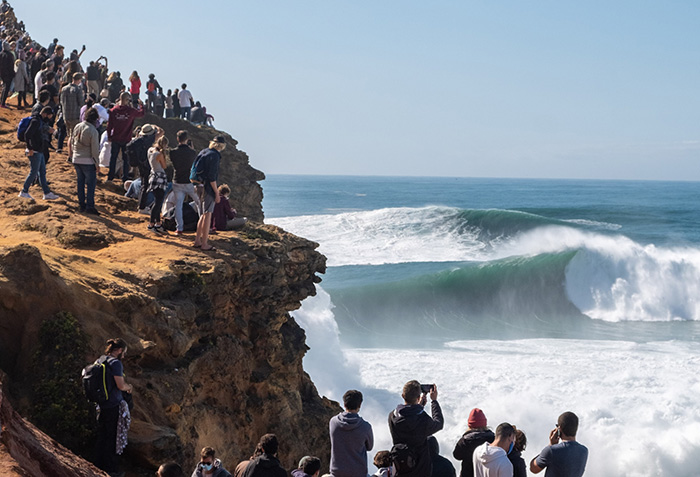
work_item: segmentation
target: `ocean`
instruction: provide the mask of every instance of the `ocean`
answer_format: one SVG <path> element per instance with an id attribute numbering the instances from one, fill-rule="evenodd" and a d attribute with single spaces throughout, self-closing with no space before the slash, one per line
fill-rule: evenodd
<path id="1" fill-rule="evenodd" d="M 341 402 L 345 389 L 358 388 L 366 395 L 361 414 L 373 425 L 376 441 L 373 452 L 391 448 L 386 416 L 399 403 L 402 385 L 410 379 L 437 384 L 446 423 L 437 435 L 442 454 L 452 460 L 452 448 L 466 428 L 467 415 L 474 406 L 483 409 L 492 428 L 506 421 L 525 431 L 529 443 L 523 455 L 528 463 L 548 442 L 548 435 L 560 413 L 573 410 L 580 418 L 578 440 L 590 449 L 586 476 L 700 476 L 700 226 L 700 183 L 669 182 L 269 175 L 263 184 L 266 221 L 321 244 L 318 250 L 328 257 L 328 270 L 314 297 L 307 299 L 293 315 L 307 333 L 308 352 L 303 363 L 321 394 Z"/>

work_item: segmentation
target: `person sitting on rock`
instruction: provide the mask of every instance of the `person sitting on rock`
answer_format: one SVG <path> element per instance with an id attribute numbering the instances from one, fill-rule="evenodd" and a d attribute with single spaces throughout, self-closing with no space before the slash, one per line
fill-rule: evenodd
<path id="1" fill-rule="evenodd" d="M 215 457 L 215 450 L 211 447 L 204 447 L 200 454 L 200 460 L 191 477 L 231 477 L 231 475 L 223 466 L 220 460 Z"/>
<path id="2" fill-rule="evenodd" d="M 292 471 L 291 473 L 293 477 L 318 477 L 320 473 L 321 464 L 321 460 L 317 457 L 311 456 L 305 456 L 300 460 L 298 468 Z"/>
<path id="3" fill-rule="evenodd" d="M 215 233 L 218 231 L 234 230 L 242 228 L 246 223 L 248 219 L 241 217 L 237 217 L 237 211 L 232 209 L 229 201 L 230 189 L 227 184 L 222 184 L 219 188 L 220 202 L 216 203 L 214 209 L 212 216 L 212 231 L 209 233 Z"/>
<path id="4" fill-rule="evenodd" d="M 259 444 L 264 453 L 249 463 L 243 477 L 287 477 L 287 473 L 281 466 L 277 456 L 279 444 L 275 434 L 265 434 L 260 439 Z"/>

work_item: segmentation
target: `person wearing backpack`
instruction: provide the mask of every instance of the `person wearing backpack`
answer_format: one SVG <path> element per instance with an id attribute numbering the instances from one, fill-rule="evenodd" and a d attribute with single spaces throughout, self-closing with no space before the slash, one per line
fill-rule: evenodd
<path id="1" fill-rule="evenodd" d="M 216 251 L 215 247 L 209 244 L 208 240 L 211 224 L 212 214 L 216 203 L 221 202 L 217 184 L 219 165 L 221 158 L 221 153 L 226 147 L 225 137 L 218 135 L 209 143 L 209 147 L 200 152 L 193 163 L 190 177 L 191 181 L 196 183 L 196 190 L 200 200 L 200 218 L 198 222 L 196 236 L 193 246 L 204 251 Z"/>
<path id="2" fill-rule="evenodd" d="M 46 177 L 46 163 L 45 159 L 48 148 L 48 138 L 45 133 L 53 133 L 53 128 L 46 128 L 46 125 L 49 121 L 53 113 L 52 107 L 46 106 L 41 111 L 41 113 L 32 115 L 28 126 L 24 133 L 24 139 L 27 145 L 25 152 L 30 162 L 30 172 L 25 181 L 22 189 L 18 196 L 22 198 L 33 199 L 29 193 L 29 187 L 33 184 L 37 177 L 42 188 L 44 200 L 54 200 L 60 198 L 50 190 Z"/>
<path id="3" fill-rule="evenodd" d="M 147 104 L 147 110 L 152 113 L 155 113 L 155 101 L 158 90 L 161 89 L 159 82 L 155 78 L 155 74 L 151 73 L 149 75 L 149 79 L 146 84 Z"/>
<path id="4" fill-rule="evenodd" d="M 146 215 L 151 215 L 147 208 L 149 191 L 149 179 L 152 169 L 149 159 L 149 150 L 160 138 L 164 136 L 164 131 L 157 126 L 149 124 L 144 124 L 140 129 L 137 137 L 130 142 L 127 146 L 127 154 L 129 157 L 130 164 L 135 164 L 138 169 L 142 185 L 140 192 L 138 209 L 139 213 Z"/>
<path id="5" fill-rule="evenodd" d="M 95 465 L 110 474 L 119 474 L 118 456 L 116 451 L 117 445 L 117 433 L 120 411 L 124 397 L 122 393 L 133 393 L 133 385 L 125 383 L 122 360 L 127 350 L 126 342 L 120 338 L 107 340 L 107 346 L 104 353 L 98 360 L 105 363 L 105 381 L 107 389 L 107 400 L 98 404 L 98 434 L 96 444 L 96 456 Z"/>
<path id="6" fill-rule="evenodd" d="M 117 159 L 121 150 L 123 160 L 122 177 L 123 182 L 128 181 L 130 167 L 128 161 L 126 149 L 126 145 L 131 141 L 133 124 L 136 118 L 145 116 L 145 112 L 143 107 L 143 103 L 139 100 L 139 108 L 134 108 L 130 105 L 131 99 L 131 95 L 127 92 L 123 92 L 120 97 L 119 104 L 112 108 L 109 112 L 109 118 L 107 126 L 108 139 L 111 143 L 111 152 L 109 170 L 107 181 L 114 180 Z"/>
<path id="7" fill-rule="evenodd" d="M 388 423 L 394 446 L 391 451 L 392 457 L 397 472 L 396 477 L 426 477 L 431 475 L 432 471 L 431 457 L 427 437 L 437 432 L 443 428 L 444 420 L 441 409 L 437 401 L 438 393 L 436 385 L 432 385 L 429 392 L 431 400 L 431 417 L 423 409 L 427 401 L 426 394 L 422 392 L 422 385 L 417 381 L 413 380 L 404 384 L 402 396 L 405 403 L 398 405 L 396 409 L 389 414 Z"/>

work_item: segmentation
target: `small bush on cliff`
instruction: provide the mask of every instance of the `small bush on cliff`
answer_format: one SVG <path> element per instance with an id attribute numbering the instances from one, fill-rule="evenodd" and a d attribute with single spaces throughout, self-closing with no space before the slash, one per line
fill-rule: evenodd
<path id="1" fill-rule="evenodd" d="M 89 425 L 94 412 L 83 391 L 80 372 L 85 365 L 85 358 L 88 352 L 87 339 L 78 322 L 70 313 L 62 312 L 53 317 L 44 321 L 40 327 L 38 348 L 33 357 L 33 366 L 34 372 L 32 422 L 49 435 L 74 452 L 84 455 L 91 450 L 95 426 Z"/>

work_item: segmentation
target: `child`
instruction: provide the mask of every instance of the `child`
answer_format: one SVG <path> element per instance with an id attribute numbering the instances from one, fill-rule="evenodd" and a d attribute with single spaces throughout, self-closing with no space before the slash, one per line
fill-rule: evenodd
<path id="1" fill-rule="evenodd" d="M 376 453 L 373 461 L 374 465 L 379 469 L 372 477 L 394 477 L 395 471 L 391 460 L 390 451 L 383 450 Z"/>
<path id="2" fill-rule="evenodd" d="M 212 233 L 216 233 L 216 231 L 225 231 L 229 229 L 233 229 L 242 227 L 247 222 L 247 218 L 236 218 L 236 210 L 232 209 L 229 201 L 230 189 L 227 184 L 222 184 L 219 188 L 220 202 L 216 204 L 212 216 Z"/>

